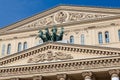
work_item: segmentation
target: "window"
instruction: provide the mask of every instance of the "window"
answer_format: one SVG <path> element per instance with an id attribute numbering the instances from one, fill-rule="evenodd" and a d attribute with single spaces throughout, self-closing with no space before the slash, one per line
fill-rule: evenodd
<path id="1" fill-rule="evenodd" d="M 70 43 L 73 44 L 74 44 L 74 36 L 70 36 Z"/>
<path id="2" fill-rule="evenodd" d="M 11 44 L 8 44 L 7 49 L 7 54 L 10 54 L 11 50 Z"/>
<path id="3" fill-rule="evenodd" d="M 25 42 L 24 41 L 23 50 L 27 49 L 27 42 Z"/>
<path id="4" fill-rule="evenodd" d="M 120 42 L 120 30 L 118 30 L 118 36 Z"/>
<path id="5" fill-rule="evenodd" d="M 18 51 L 19 53 L 22 49 L 22 44 L 20 43 L 18 43 Z"/>
<path id="6" fill-rule="evenodd" d="M 99 32 L 98 34 L 98 38 L 99 44 L 102 44 L 103 42 L 102 36 L 102 32 Z"/>
<path id="7" fill-rule="evenodd" d="M 3 44 L 2 47 L 2 56 L 5 55 L 5 44 Z"/>
<path id="8" fill-rule="evenodd" d="M 108 43 L 109 43 L 109 32 L 107 30 L 105 33 L 105 42 Z"/>
<path id="9" fill-rule="evenodd" d="M 84 34 L 81 34 L 81 45 L 84 45 Z"/>

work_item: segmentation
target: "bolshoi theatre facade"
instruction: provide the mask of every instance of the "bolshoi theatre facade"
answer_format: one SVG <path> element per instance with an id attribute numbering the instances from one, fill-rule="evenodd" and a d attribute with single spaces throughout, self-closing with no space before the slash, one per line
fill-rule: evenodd
<path id="1" fill-rule="evenodd" d="M 120 72 L 120 9 L 103 8 L 91 7 L 76 6 L 60 5 L 48 10 L 30 17 L 0 29 L 0 80 L 119 80 Z M 57 41 L 55 42 L 51 41 L 45 42 L 40 38 L 36 38 L 37 34 L 38 36 L 38 31 L 41 30 L 45 33 L 46 26 L 49 30 L 52 35 L 51 29 L 52 31 L 53 26 L 57 26 L 57 33 L 58 35 L 61 31 L 61 27 L 65 28 L 64 29 L 64 32 L 62 41 Z"/>

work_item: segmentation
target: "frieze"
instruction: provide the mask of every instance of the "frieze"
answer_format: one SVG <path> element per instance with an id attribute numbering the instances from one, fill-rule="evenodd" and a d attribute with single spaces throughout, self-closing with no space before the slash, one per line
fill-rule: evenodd
<path id="1" fill-rule="evenodd" d="M 28 63 L 34 63 L 47 61 L 51 61 L 56 60 L 54 61 L 59 60 L 65 60 L 72 59 L 74 58 L 70 55 L 72 54 L 68 54 L 60 52 L 56 52 L 48 51 L 48 52 L 40 54 L 39 54 L 33 58 L 30 58 L 28 61 Z"/>
<path id="2" fill-rule="evenodd" d="M 107 14 L 93 13 L 84 12 L 72 11 L 59 11 L 50 15 L 39 19 L 33 22 L 27 24 L 13 30 L 25 29 L 36 28 L 40 28 L 46 26 L 54 25 L 64 23 L 66 23 L 78 21 L 88 20 L 95 19 L 104 18 L 109 16 L 113 16 L 115 15 Z"/>
<path id="3" fill-rule="evenodd" d="M 28 75 L 32 74 L 35 74 L 40 73 L 38 74 L 49 73 L 59 72 L 64 71 L 62 72 L 67 71 L 65 72 L 69 71 L 73 71 L 74 69 L 74 72 L 79 70 L 82 71 L 90 69 L 100 69 L 98 70 L 105 68 L 107 68 L 107 70 L 114 67 L 115 69 L 115 67 L 119 67 L 120 65 L 120 58 L 118 57 L 116 57 L 112 58 L 114 57 L 107 59 L 102 58 L 104 59 L 93 60 L 95 59 L 90 59 L 86 61 L 87 60 L 77 60 L 64 62 L 52 64 L 47 63 L 49 64 L 42 64 L 32 65 L 20 66 L 10 67 L 2 68 L 1 66 L 0 71 L 0 77 L 5 77 L 5 76 L 9 77 L 8 76 L 24 75 L 28 74 L 26 75 L 30 74 Z M 89 75 L 88 73 L 86 74 L 85 72 L 85 75 Z"/>

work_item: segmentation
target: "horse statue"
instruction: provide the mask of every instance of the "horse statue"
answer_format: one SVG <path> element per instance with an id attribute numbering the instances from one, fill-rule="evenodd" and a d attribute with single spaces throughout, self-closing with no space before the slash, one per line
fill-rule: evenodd
<path id="1" fill-rule="evenodd" d="M 59 39 L 57 40 L 62 40 L 63 39 L 64 29 L 62 26 L 61 31 L 59 37 Z"/>
<path id="2" fill-rule="evenodd" d="M 44 41 L 43 42 L 53 41 L 53 42 L 62 40 L 64 32 L 64 28 L 62 26 L 61 31 L 59 35 L 57 35 L 57 28 L 54 26 L 51 31 L 52 33 L 51 35 L 48 28 L 45 28 L 45 33 L 44 35 L 43 31 L 39 30 L 38 34 L 39 32 L 38 37 L 40 38 Z"/>
<path id="3" fill-rule="evenodd" d="M 51 31 L 52 31 L 51 39 L 53 42 L 57 40 L 57 27 L 56 29 L 55 25 Z"/>
<path id="4" fill-rule="evenodd" d="M 46 41 L 51 41 L 51 36 L 49 32 L 49 29 L 47 28 L 45 28 L 45 31 Z"/>
<path id="5" fill-rule="evenodd" d="M 39 32 L 37 33 L 39 33 L 37 37 L 36 38 L 38 37 L 42 39 L 44 43 L 45 41 L 46 43 L 46 38 L 44 36 L 43 31 L 39 30 Z"/>

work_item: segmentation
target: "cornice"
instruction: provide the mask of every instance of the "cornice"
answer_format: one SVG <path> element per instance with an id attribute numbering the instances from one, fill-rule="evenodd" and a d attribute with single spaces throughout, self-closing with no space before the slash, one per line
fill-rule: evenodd
<path id="1" fill-rule="evenodd" d="M 56 50 L 69 51 L 74 53 L 75 52 L 79 53 L 83 52 L 81 53 L 86 53 L 91 54 L 92 52 L 92 54 L 107 55 L 112 56 L 114 55 L 119 56 L 120 54 L 120 50 L 119 48 L 115 48 L 101 47 L 86 45 L 87 46 L 83 45 L 85 46 L 81 45 L 73 44 L 57 43 L 52 42 L 49 42 L 45 43 L 41 45 L 28 49 L 24 51 L 18 52 L 20 53 L 15 53 L 2 58 L 0 58 L 0 65 L 3 66 L 10 63 L 17 61 L 30 56 L 37 54 L 39 54 L 39 53 L 49 49 L 50 51 L 50 49 L 52 50 Z"/>
<path id="2" fill-rule="evenodd" d="M 94 8 L 90 7 L 86 7 L 74 6 L 66 6 L 68 5 L 64 6 L 66 5 L 61 5 L 56 7 L 55 7 L 51 9 L 47 10 L 43 12 L 33 16 L 20 21 L 8 26 L 4 28 L 0 29 L 0 32 L 2 32 L 13 29 L 14 28 L 18 27 L 31 22 L 38 19 L 48 15 L 52 13 L 55 13 L 56 11 L 63 10 L 72 10 L 76 11 L 74 10 L 81 11 L 94 12 L 106 13 L 113 14 L 120 14 L 120 9 L 110 9 L 102 8 L 98 8 L 92 7 Z"/>

